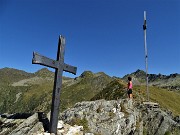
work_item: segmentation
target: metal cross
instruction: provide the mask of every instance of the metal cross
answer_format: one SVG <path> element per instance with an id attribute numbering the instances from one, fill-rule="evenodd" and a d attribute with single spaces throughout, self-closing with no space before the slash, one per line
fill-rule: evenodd
<path id="1" fill-rule="evenodd" d="M 62 77 L 63 71 L 69 72 L 73 74 L 76 74 L 77 68 L 64 63 L 65 44 L 65 39 L 63 36 L 59 36 L 58 50 L 57 53 L 57 60 L 53 60 L 39 54 L 35 52 L 33 52 L 33 55 L 32 64 L 38 64 L 53 68 L 55 69 L 54 87 L 53 89 L 52 102 L 51 110 L 50 125 L 49 132 L 57 134 L 58 115 L 59 111 L 60 99 L 60 94 L 62 83 Z"/>

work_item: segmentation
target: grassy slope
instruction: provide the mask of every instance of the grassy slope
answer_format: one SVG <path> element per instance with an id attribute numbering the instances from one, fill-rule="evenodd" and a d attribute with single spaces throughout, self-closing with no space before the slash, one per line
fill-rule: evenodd
<path id="1" fill-rule="evenodd" d="M 174 91 L 169 91 L 166 89 L 165 89 L 152 86 L 149 87 L 150 95 L 150 101 L 159 103 L 161 108 L 166 109 L 167 109 L 173 113 L 173 115 L 180 115 L 180 92 Z M 115 80 L 113 81 L 106 86 L 108 87 L 105 88 L 95 96 L 91 99 L 94 100 L 103 99 L 110 100 L 120 98 L 126 98 L 126 91 L 124 88 L 126 87 L 125 83 L 123 83 L 117 80 Z M 146 101 L 147 97 L 146 92 L 146 87 L 144 86 L 134 86 L 133 90 L 134 100 L 143 103 L 141 102 Z"/>
<path id="2" fill-rule="evenodd" d="M 65 85 L 63 88 L 61 96 L 62 100 L 61 109 L 63 110 L 69 107 L 71 107 L 76 103 L 82 101 L 87 101 L 89 100 L 102 90 L 112 79 L 108 76 L 104 74 L 98 73 L 100 75 L 94 74 L 91 73 L 93 72 L 84 72 L 81 77 L 78 78 L 76 83 L 73 84 L 67 87 Z"/>
<path id="3" fill-rule="evenodd" d="M 0 100 L 1 104 L 0 105 L 0 111 L 1 113 L 5 112 L 9 113 L 20 112 L 30 112 L 34 111 L 41 110 L 42 106 L 41 105 L 45 106 L 47 104 L 45 103 L 49 101 L 50 98 L 52 90 L 52 83 L 42 83 L 41 85 L 23 86 L 15 86 L 17 87 L 9 86 L 3 87 L 4 90 L 0 97 L 1 97 Z M 16 102 L 17 96 L 19 93 L 20 95 L 17 101 Z M 46 110 L 46 108 L 43 109 Z"/>
<path id="4" fill-rule="evenodd" d="M 13 82 L 28 78 L 34 77 L 34 74 L 31 74 L 21 71 L 7 68 L 5 69 L 1 69 L 1 76 L 6 78 L 4 81 L 1 77 L 2 82 L 9 82 L 7 83 L 0 83 L 0 113 L 6 112 L 10 113 L 17 112 L 21 112 L 44 111 L 49 111 L 52 97 L 53 83 L 53 79 L 49 80 L 45 78 L 48 77 L 53 78 L 54 73 L 49 72 L 45 69 L 35 73 L 35 75 L 39 76 L 45 79 L 39 84 L 34 84 L 27 86 L 18 86 L 14 87 L 8 84 L 11 82 Z M 75 80 L 67 78 L 63 78 L 68 82 L 63 84 L 63 88 L 61 92 L 61 111 L 65 109 L 74 105 L 74 103 L 86 100 L 91 100 L 94 96 L 94 100 L 103 98 L 108 100 L 112 99 L 116 99 L 122 97 L 125 92 L 124 87 L 126 87 L 126 84 L 120 81 L 116 80 L 112 81 L 113 79 L 103 73 L 94 74 L 91 72 L 85 72 Z M 165 89 L 150 86 L 150 97 L 151 101 L 158 102 L 162 108 L 165 108 L 172 111 L 176 115 L 180 115 L 180 92 L 173 91 L 169 91 Z M 133 92 L 138 102 L 139 98 L 142 102 L 146 98 L 145 91 L 145 86 L 135 86 Z M 21 95 L 16 103 L 17 95 L 21 93 Z M 69 82 L 73 82 L 70 86 Z M 9 80 L 10 77 L 10 82 Z"/>
<path id="5" fill-rule="evenodd" d="M 28 112 L 43 111 L 47 112 L 50 110 L 52 97 L 53 85 L 53 79 L 48 79 L 53 77 L 53 74 L 49 72 L 45 69 L 42 69 L 34 74 L 40 78 L 40 80 L 36 80 L 36 84 L 31 83 L 26 86 L 12 86 L 11 84 L 17 81 L 12 81 L 12 83 L 8 84 L 0 85 L 0 93 L 1 91 L 0 100 L 0 111 L 1 113 L 8 112 L 6 113 L 23 112 Z M 94 74 L 91 72 L 84 72 L 82 76 L 77 78 L 76 79 L 76 80 L 68 78 L 63 78 L 63 82 L 65 82 L 61 91 L 61 111 L 73 105 L 77 102 L 79 102 L 85 100 L 89 100 L 111 81 L 110 77 L 102 73 Z M 20 95 L 18 100 L 16 102 L 17 96 L 18 95 Z M 19 76 L 20 77 L 24 79 L 26 78 Z"/>
<path id="6" fill-rule="evenodd" d="M 125 96 L 126 92 L 124 88 L 127 86 L 120 80 L 116 79 L 112 81 L 106 86 L 108 87 L 106 87 L 91 99 L 92 100 L 104 99 L 108 100 L 112 100 L 116 99 L 115 100 L 120 98 L 124 98 L 126 95 Z"/>
<path id="7" fill-rule="evenodd" d="M 164 89 L 156 87 L 151 86 L 150 88 L 149 86 L 150 100 L 150 101 L 159 103 L 161 107 L 169 110 L 175 115 L 180 115 L 180 93 L 176 91 L 169 91 L 166 89 Z M 140 99 L 142 99 L 141 101 L 145 100 L 147 96 L 146 93 L 146 87 L 144 86 L 135 86 L 133 91 L 135 96 L 137 100 L 139 99 L 138 95 L 140 95 Z M 143 96 L 143 100 L 142 98 Z"/>
<path id="8" fill-rule="evenodd" d="M 8 68 L 2 68 L 4 69 L 0 69 L 0 78 L 1 76 L 0 82 L 1 80 L 0 86 L 0 90 L 1 94 L 0 95 L 0 113 L 4 113 L 5 112 L 9 113 L 20 112 L 31 112 L 40 108 L 39 105 L 44 103 L 46 98 L 50 94 L 46 94 L 53 90 L 52 89 L 52 83 L 53 85 L 52 79 L 48 79 L 53 77 L 54 73 L 45 69 L 40 70 L 34 74 L 32 73 L 28 73 L 20 70 Z M 36 80 L 36 84 L 29 84 L 25 86 L 21 85 L 22 86 L 12 86 L 13 83 L 16 82 L 26 79 L 32 80 L 30 79 L 36 76 L 39 76 L 40 80 Z"/>
<path id="9" fill-rule="evenodd" d="M 24 79 L 26 79 L 34 76 L 33 75 L 33 74 L 25 72 L 25 71 L 15 69 L 9 68 L 3 68 L 1 69 L 0 70 L 0 86 L 3 85 L 10 84 L 10 83 Z"/>

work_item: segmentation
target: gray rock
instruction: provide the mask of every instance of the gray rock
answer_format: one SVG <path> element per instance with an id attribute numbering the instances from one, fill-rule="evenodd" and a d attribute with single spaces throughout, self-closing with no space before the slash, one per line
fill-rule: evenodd
<path id="1" fill-rule="evenodd" d="M 39 120 L 38 118 L 38 114 L 36 112 L 35 114 L 28 118 L 14 130 L 9 134 L 12 135 L 27 135 L 28 133 L 34 126 Z"/>
<path id="2" fill-rule="evenodd" d="M 88 102 L 83 102 L 75 104 L 74 108 L 69 109 L 65 111 L 60 115 L 60 119 L 68 123 L 72 123 L 72 121 L 81 120 L 86 120 L 88 125 L 88 129 L 90 133 L 96 133 L 108 135 L 120 135 L 120 134 L 124 135 L 129 134 L 135 131 L 136 129 L 136 124 L 139 119 L 140 111 L 139 113 L 137 109 L 134 109 L 132 105 L 132 101 L 124 99 L 125 100 L 112 100 L 110 101 L 100 100 Z M 126 106 L 124 106 L 124 103 L 126 103 Z"/>
<path id="3" fill-rule="evenodd" d="M 17 128 L 19 124 L 20 124 L 25 120 L 23 119 L 14 119 L 0 118 L 1 123 L 0 126 L 0 135 L 6 135 L 10 133 L 16 128 Z"/>
<path id="4" fill-rule="evenodd" d="M 167 114 L 167 113 L 159 109 L 159 111 L 150 110 L 147 114 L 142 117 L 144 122 L 144 127 L 147 135 L 163 135 L 168 132 L 171 133 L 180 134 L 180 125 L 172 119 L 172 116 Z"/>
<path id="5" fill-rule="evenodd" d="M 148 109 L 143 105 L 135 103 L 133 100 L 125 99 L 120 99 L 118 100 L 113 100 L 109 101 L 103 100 L 89 101 L 76 103 L 74 107 L 66 110 L 62 113 L 60 113 L 59 119 L 64 121 L 59 124 L 58 130 L 58 135 L 64 135 L 69 134 L 76 133 L 88 135 L 100 134 L 105 135 L 144 135 L 142 134 L 151 135 L 160 135 L 169 134 L 180 135 L 180 126 L 179 122 L 180 118 L 179 115 L 173 118 L 172 114 L 168 111 L 163 111 L 159 108 L 153 109 L 152 110 Z M 46 130 L 49 122 L 47 116 L 42 112 L 40 113 L 36 113 L 29 117 L 26 115 L 15 114 L 11 115 L 8 114 L 4 115 L 6 117 L 0 117 L 0 135 L 37 135 L 48 134 Z M 27 119 L 17 119 L 20 118 L 25 118 L 28 117 Z M 78 128 L 78 132 L 74 131 Z"/>
<path id="6" fill-rule="evenodd" d="M 37 122 L 39 123 L 36 123 L 34 127 L 26 134 L 28 135 L 39 134 L 43 132 L 44 132 L 43 124 L 41 122 Z"/>

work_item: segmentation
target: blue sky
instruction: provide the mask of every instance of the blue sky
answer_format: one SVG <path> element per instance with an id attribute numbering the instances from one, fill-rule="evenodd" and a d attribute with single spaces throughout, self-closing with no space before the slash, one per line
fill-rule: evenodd
<path id="1" fill-rule="evenodd" d="M 55 59 L 57 50 L 58 38 L 60 34 L 66 37 L 65 59 L 65 63 L 77 66 L 78 69 L 77 74 L 78 77 L 84 70 L 89 70 L 94 72 L 98 72 L 102 71 L 111 76 L 116 76 L 121 77 L 138 69 L 145 70 L 144 47 L 144 35 L 142 27 L 143 23 L 143 14 L 145 10 L 147 13 L 147 33 L 148 59 L 149 73 L 163 74 L 180 73 L 180 0 L 56 0 L 0 0 L 0 68 L 8 67 L 20 69 L 29 72 L 34 72 L 44 67 L 42 66 L 32 64 L 32 53 L 35 51 L 50 58 Z M 63 75 L 73 77 L 75 76 L 64 72 Z"/>

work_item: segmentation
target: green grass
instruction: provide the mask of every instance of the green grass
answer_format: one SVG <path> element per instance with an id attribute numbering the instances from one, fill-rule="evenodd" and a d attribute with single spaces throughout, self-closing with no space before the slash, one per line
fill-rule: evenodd
<path id="1" fill-rule="evenodd" d="M 89 72 L 84 72 L 83 74 L 83 78 L 79 78 L 81 79 L 79 82 L 67 87 L 63 85 L 61 96 L 62 101 L 61 102 L 61 106 L 60 111 L 62 111 L 67 108 L 70 107 L 72 107 L 75 103 L 83 101 L 88 101 L 101 91 L 111 80 L 110 78 L 104 75 L 100 76 L 91 76 L 93 75 Z"/>
<path id="2" fill-rule="evenodd" d="M 0 112 L 2 113 L 6 113 L 25 112 L 33 112 L 38 110 L 41 111 L 47 111 L 48 109 L 49 104 L 45 103 L 51 101 L 53 85 L 52 84 L 54 83 L 49 82 L 45 82 L 39 85 L 25 86 L 15 86 L 7 85 L 1 86 L 0 92 L 1 90 L 0 101 Z M 16 102 L 16 95 L 19 93 L 21 93 L 18 100 Z"/>
<path id="3" fill-rule="evenodd" d="M 124 89 L 125 85 L 125 84 L 118 80 L 114 80 L 110 82 L 107 86 L 108 87 L 106 87 L 91 99 L 92 100 L 104 99 L 109 100 L 115 100 L 123 97 L 125 93 Z"/>
<path id="4" fill-rule="evenodd" d="M 171 135 L 171 132 L 170 131 L 166 131 L 164 135 Z"/>
<path id="5" fill-rule="evenodd" d="M 170 110 L 175 115 L 180 115 L 180 93 L 175 91 L 169 91 L 166 89 L 164 89 L 156 87 L 151 86 L 150 88 L 149 86 L 150 100 L 150 101 L 159 103 L 160 105 L 160 107 Z M 139 98 L 137 94 L 137 93 L 141 93 L 139 95 L 145 99 L 147 99 L 146 92 L 146 87 L 144 86 L 135 86 L 133 92 L 137 100 Z"/>

